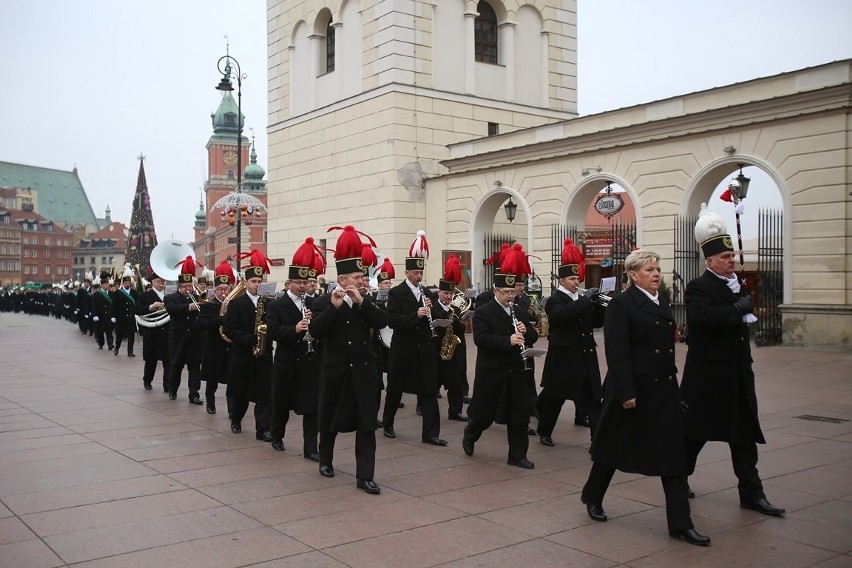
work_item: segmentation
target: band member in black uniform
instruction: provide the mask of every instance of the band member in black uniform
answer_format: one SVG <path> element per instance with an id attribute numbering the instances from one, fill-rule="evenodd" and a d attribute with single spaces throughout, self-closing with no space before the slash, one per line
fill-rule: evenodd
<path id="1" fill-rule="evenodd" d="M 633 283 L 625 292 L 614 297 L 606 309 L 604 330 L 607 371 L 603 407 L 590 450 L 594 464 L 580 496 L 591 519 L 601 522 L 608 520 L 601 504 L 615 470 L 660 477 L 665 494 L 667 523 L 670 536 L 685 540 L 692 545 L 708 546 L 711 539 L 696 532 L 691 519 L 685 476 L 686 470 L 683 417 L 676 374 L 674 343 L 675 322 L 667 299 L 658 293 L 661 280 L 659 255 L 649 250 L 638 249 L 630 253 L 623 264 Z"/>
<path id="2" fill-rule="evenodd" d="M 92 320 L 95 330 L 95 338 L 99 349 L 103 349 L 105 342 L 110 350 L 113 350 L 113 330 L 111 321 L 112 315 L 112 299 L 108 291 L 109 274 L 102 272 L 100 284 L 93 294 L 92 305 L 93 305 L 92 316 Z"/>
<path id="3" fill-rule="evenodd" d="M 205 269 L 202 273 L 197 279 L 197 300 L 204 303 L 208 298 L 208 291 L 211 279 L 208 277 L 209 271 Z"/>
<path id="4" fill-rule="evenodd" d="M 431 326 L 433 297 L 421 283 L 429 248 L 423 231 L 418 231 L 405 262 L 405 280 L 389 290 L 387 312 L 389 325 L 393 330 L 393 339 L 390 349 L 390 360 L 383 419 L 383 434 L 389 438 L 395 438 L 394 420 L 403 392 L 416 394 L 418 407 L 422 414 L 421 439 L 423 443 L 439 446 L 447 446 L 447 441 L 440 438 L 440 417 L 437 399 L 438 384 L 437 371 L 437 353 L 431 339 L 439 334 Z"/>
<path id="5" fill-rule="evenodd" d="M 782 516 L 786 511 L 767 502 L 757 467 L 758 455 L 757 444 L 766 444 L 759 422 L 755 384 L 750 347 L 748 323 L 756 320 L 752 313 L 752 301 L 747 291 L 735 274 L 735 257 L 732 240 L 722 220 L 716 214 L 703 211 L 695 227 L 695 235 L 705 257 L 706 271 L 687 285 L 684 296 L 687 311 L 688 347 L 681 390 L 683 400 L 688 406 L 686 417 L 686 449 L 688 473 L 693 474 L 698 454 L 707 441 L 721 441 L 729 444 L 734 472 L 738 479 L 738 490 L 741 507 L 772 516 Z"/>
<path id="6" fill-rule="evenodd" d="M 377 401 L 375 396 L 377 378 L 374 358 L 369 347 L 370 335 L 387 325 L 387 315 L 368 297 L 361 296 L 357 286 L 364 270 L 363 249 L 357 230 L 347 224 L 337 241 L 335 252 L 338 285 L 331 293 L 322 295 L 313 305 L 309 331 L 323 346 L 320 378 L 318 427 L 320 433 L 319 450 L 320 455 L 319 472 L 324 477 L 334 477 L 333 459 L 335 440 L 338 433 L 355 431 L 356 487 L 370 494 L 380 494 L 380 488 L 374 481 L 375 466 Z"/>
<path id="7" fill-rule="evenodd" d="M 183 367 L 187 366 L 188 376 L 189 403 L 197 405 L 203 404 L 199 394 L 201 378 L 201 352 L 202 346 L 199 333 L 196 329 L 195 322 L 200 310 L 200 305 L 194 295 L 193 279 L 195 274 L 195 261 L 189 256 L 181 264 L 181 271 L 178 277 L 178 290 L 164 298 L 165 307 L 170 317 L 169 334 L 170 373 L 169 382 L 169 400 L 175 400 L 180 386 Z"/>
<path id="8" fill-rule="evenodd" d="M 143 358 L 144 362 L 143 385 L 146 390 L 150 390 L 158 362 L 162 360 L 163 372 L 162 384 L 164 392 L 169 392 L 169 379 L 170 375 L 169 360 L 169 328 L 170 324 L 167 320 L 163 325 L 148 327 L 140 325 L 140 331 L 143 341 Z M 151 289 L 139 295 L 136 306 L 136 315 L 147 316 L 165 310 L 165 280 L 153 271 L 149 271 L 149 279 L 151 283 Z"/>
<path id="9" fill-rule="evenodd" d="M 77 318 L 78 324 L 81 334 L 93 335 L 93 327 L 91 318 L 92 304 L 92 290 L 91 286 L 92 280 L 91 274 L 87 272 L 84 278 L 82 286 L 77 290 L 76 301 Z"/>
<path id="10" fill-rule="evenodd" d="M 602 397 L 601 379 L 594 336 L 594 329 L 603 326 L 605 309 L 601 304 L 599 291 L 593 288 L 580 295 L 579 284 L 585 277 L 585 258 L 570 238 L 565 240 L 562 253 L 562 262 L 558 269 L 558 288 L 548 300 L 545 307 L 549 323 L 548 350 L 544 365 L 541 384 L 542 390 L 536 402 L 539 418 L 537 430 L 541 443 L 547 446 L 553 446 L 552 434 L 565 400 L 571 400 L 588 413 L 592 437 L 599 417 Z"/>
<path id="11" fill-rule="evenodd" d="M 371 347 L 376 359 L 376 368 L 378 381 L 377 398 L 377 408 L 381 408 L 381 398 L 385 385 L 384 375 L 389 371 L 389 356 L 390 350 L 381 333 L 385 333 L 385 337 L 389 337 L 386 332 L 391 329 L 389 327 L 372 334 Z M 377 293 L 375 299 L 375 305 L 386 312 L 388 292 L 392 286 L 395 275 L 395 269 L 390 259 L 386 256 L 376 274 L 377 282 Z M 383 428 L 382 419 L 377 419 L 377 428 Z M 398 407 L 403 408 L 404 404 L 400 402 Z"/>
<path id="12" fill-rule="evenodd" d="M 288 288 L 281 296 L 269 303 L 266 320 L 268 338 L 276 342 L 272 380 L 271 424 L 270 431 L 272 449 L 279 451 L 285 451 L 283 439 L 291 410 L 302 417 L 303 437 L 303 457 L 319 462 L 317 420 L 319 389 L 319 375 L 321 364 L 318 342 L 308 333 L 311 312 L 306 290 L 309 276 L 314 278 L 325 271 L 320 256 L 315 255 L 317 248 L 312 237 L 308 237 L 295 253 L 288 271 Z"/>
<path id="13" fill-rule="evenodd" d="M 462 443 L 464 452 L 469 456 L 473 456 L 475 443 L 492 423 L 506 424 L 509 449 L 507 464 L 531 470 L 535 464 L 527 459 L 529 416 L 529 407 L 525 350 L 539 338 L 537 333 L 530 323 L 527 311 L 514 304 L 515 280 L 530 272 L 528 262 L 520 244 L 515 244 L 501 262 L 500 271 L 494 278 L 494 299 L 474 311 L 473 330 L 474 343 L 478 346 L 473 394 L 468 410 L 469 423 L 465 428 Z"/>
<path id="14" fill-rule="evenodd" d="M 135 357 L 133 350 L 136 332 L 135 312 L 137 301 L 137 292 L 132 287 L 132 270 L 128 264 L 122 276 L 121 285 L 112 297 L 112 321 L 115 331 L 115 341 L 113 353 L 118 356 L 123 338 L 127 340 L 127 357 Z"/>
<path id="15" fill-rule="evenodd" d="M 246 284 L 245 293 L 231 301 L 225 314 L 224 333 L 232 341 L 230 355 L 227 395 L 231 412 L 231 431 L 239 434 L 242 430 L 241 423 L 251 402 L 255 402 L 254 411 L 256 439 L 270 443 L 270 410 L 272 363 L 272 341 L 268 341 L 266 335 L 266 311 L 268 298 L 260 296 L 259 289 L 265 274 L 269 274 L 269 261 L 261 251 L 254 249 L 241 256 L 250 260 L 244 274 Z"/>
<path id="16" fill-rule="evenodd" d="M 227 309 L 229 303 L 227 297 L 236 280 L 233 270 L 227 261 L 223 260 L 216 269 L 213 280 L 214 289 L 208 291 L 209 300 L 200 304 L 200 312 L 195 322 L 196 329 L 201 333 L 204 346 L 203 351 L 201 369 L 201 377 L 206 383 L 205 394 L 206 410 L 207 414 L 216 414 L 215 394 L 220 383 L 227 384 L 227 376 L 230 346 L 222 337 L 220 331 L 224 323 L 224 316 L 220 314 Z"/>
<path id="17" fill-rule="evenodd" d="M 432 318 L 450 320 L 451 325 L 439 331 L 433 341 L 438 356 L 437 362 L 438 382 L 447 390 L 448 410 L 448 420 L 467 422 L 467 417 L 462 414 L 464 390 L 465 327 L 459 310 L 452 303 L 456 288 L 461 279 L 461 271 L 458 258 L 454 254 L 450 254 L 446 262 L 442 278 L 439 282 L 438 301 L 433 304 Z"/>

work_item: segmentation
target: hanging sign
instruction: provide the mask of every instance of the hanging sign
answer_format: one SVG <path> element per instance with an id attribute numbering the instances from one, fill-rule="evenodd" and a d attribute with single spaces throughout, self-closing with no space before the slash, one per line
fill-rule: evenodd
<path id="1" fill-rule="evenodd" d="M 594 205 L 596 212 L 604 216 L 608 219 L 618 213 L 624 206 L 624 202 L 620 195 L 613 193 L 606 193 L 598 196 L 596 203 Z"/>

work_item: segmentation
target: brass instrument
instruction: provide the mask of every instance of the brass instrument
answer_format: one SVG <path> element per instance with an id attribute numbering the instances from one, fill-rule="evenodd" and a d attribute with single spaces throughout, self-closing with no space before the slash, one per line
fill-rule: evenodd
<path id="1" fill-rule="evenodd" d="M 303 339 L 303 341 L 307 342 L 307 349 L 305 353 L 306 357 L 311 358 L 315 356 L 316 352 L 313 345 L 314 339 L 311 335 L 309 330 L 307 330 Z M 305 302 L 306 300 L 306 294 L 302 292 L 301 297 L 302 308 L 301 308 L 303 320 L 307 320 L 307 310 Z"/>
<path id="2" fill-rule="evenodd" d="M 140 327 L 151 328 L 155 328 L 163 326 L 169 323 L 170 319 L 170 316 L 164 307 L 149 314 L 135 316 L 136 322 Z"/>
<path id="3" fill-rule="evenodd" d="M 266 302 L 272 297 L 268 295 L 263 295 L 258 299 L 258 303 L 256 309 L 254 330 L 255 338 L 255 344 L 252 350 L 254 357 L 259 358 L 265 354 L 267 342 L 267 325 L 265 322 Z"/>
<path id="4" fill-rule="evenodd" d="M 450 361 L 453 357 L 457 346 L 461 343 L 461 339 L 453 333 L 452 324 L 446 327 L 442 340 L 439 352 L 440 358 L 445 361 Z M 451 319 L 461 319 L 456 315 L 452 302 L 449 307 L 449 312 Z"/>
<path id="5" fill-rule="evenodd" d="M 223 317 L 226 314 L 228 303 L 245 293 L 246 287 L 246 280 L 240 280 L 236 287 L 227 295 L 220 308 L 219 316 Z M 233 341 L 225 335 L 222 324 L 219 328 L 219 333 L 222 339 L 228 343 L 233 343 Z"/>
<path id="6" fill-rule="evenodd" d="M 520 348 L 520 353 L 523 363 L 525 372 L 531 370 L 527 355 L 528 348 L 523 344 L 519 346 Z M 515 313 L 515 302 L 513 301 L 509 303 L 513 326 L 516 333 L 520 333 L 519 328 L 519 322 Z"/>
<path id="7" fill-rule="evenodd" d="M 598 299 L 599 297 L 599 302 L 602 307 L 607 307 L 612 298 L 611 295 L 599 294 Z M 578 288 L 578 293 L 585 295 L 587 290 L 582 288 Z"/>

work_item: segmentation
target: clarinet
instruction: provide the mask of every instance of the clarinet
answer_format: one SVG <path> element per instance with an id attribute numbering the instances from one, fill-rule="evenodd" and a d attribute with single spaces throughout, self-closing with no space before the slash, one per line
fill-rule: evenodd
<path id="1" fill-rule="evenodd" d="M 432 339 L 437 337 L 433 324 L 433 319 L 431 315 L 431 308 L 427 315 L 427 319 L 430 327 Z M 427 308 L 426 301 L 427 297 L 425 288 L 420 283 L 421 298 L 422 306 Z"/>
<path id="2" fill-rule="evenodd" d="M 303 341 L 307 342 L 307 349 L 305 353 L 306 357 L 311 358 L 315 355 L 316 352 L 313 346 L 313 338 L 308 330 L 306 331 L 304 336 Z M 305 302 L 306 298 L 306 294 L 302 293 L 300 297 L 302 305 L 301 311 L 302 311 L 303 320 L 307 319 L 306 309 L 307 310 Z"/>
<path id="3" fill-rule="evenodd" d="M 524 367 L 524 371 L 529 371 L 531 368 L 529 364 L 529 361 L 526 355 L 527 351 L 527 347 L 523 344 L 519 346 L 520 348 L 520 352 Z M 520 333 L 519 330 L 519 322 L 515 313 L 515 302 L 513 301 L 509 304 L 511 313 L 513 326 L 516 333 Z"/>

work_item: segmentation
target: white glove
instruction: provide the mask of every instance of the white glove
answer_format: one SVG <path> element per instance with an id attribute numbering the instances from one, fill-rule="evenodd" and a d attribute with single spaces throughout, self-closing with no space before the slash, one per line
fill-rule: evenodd
<path id="1" fill-rule="evenodd" d="M 92 320 L 95 322 L 98 322 L 99 321 L 99 317 L 97 316 L 93 316 Z"/>
<path id="2" fill-rule="evenodd" d="M 114 317 L 110 319 L 111 323 L 116 323 L 116 317 L 115 319 Z"/>

